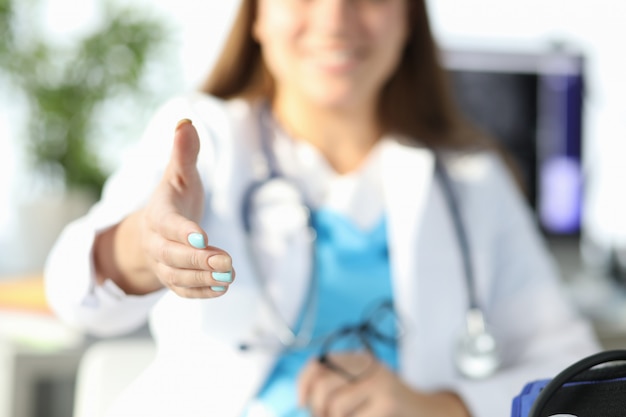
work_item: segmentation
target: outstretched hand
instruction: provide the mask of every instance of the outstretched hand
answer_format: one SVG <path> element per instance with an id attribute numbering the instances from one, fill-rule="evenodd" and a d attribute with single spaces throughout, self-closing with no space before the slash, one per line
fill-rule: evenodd
<path id="1" fill-rule="evenodd" d="M 147 205 L 129 216 L 108 234 L 98 237 L 104 248 L 96 253 L 96 267 L 101 266 L 99 275 L 106 274 L 128 293 L 143 294 L 166 287 L 182 297 L 193 298 L 212 298 L 224 294 L 234 279 L 231 257 L 222 249 L 208 245 L 208 237 L 199 225 L 204 209 L 205 193 L 197 166 L 200 143 L 197 131 L 189 119 L 183 119 L 176 126 L 170 160 L 160 181 Z M 106 256 L 107 244 L 114 254 L 112 262 Z M 105 271 L 111 262 L 117 266 L 113 270 Z"/>
<path id="2" fill-rule="evenodd" d="M 144 213 L 143 228 L 143 243 L 154 273 L 162 284 L 183 297 L 196 298 L 209 298 L 223 294 L 233 280 L 232 262 L 230 256 L 224 251 L 215 247 L 207 246 L 207 235 L 198 225 L 204 210 L 204 191 L 197 167 L 197 161 L 200 145 L 198 134 L 190 120 L 184 119 L 177 124 L 170 160 L 163 177 Z"/>

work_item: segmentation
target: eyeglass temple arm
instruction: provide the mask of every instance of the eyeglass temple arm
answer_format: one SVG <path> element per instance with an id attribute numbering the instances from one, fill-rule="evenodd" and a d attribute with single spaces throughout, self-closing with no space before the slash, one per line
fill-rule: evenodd
<path id="1" fill-rule="evenodd" d="M 318 356 L 318 362 L 324 366 L 332 371 L 337 373 L 347 380 L 349 382 L 354 382 L 361 378 L 361 375 L 357 376 L 351 374 L 347 371 L 340 367 L 335 365 L 330 359 L 329 361 L 328 355 L 325 353 Z"/>

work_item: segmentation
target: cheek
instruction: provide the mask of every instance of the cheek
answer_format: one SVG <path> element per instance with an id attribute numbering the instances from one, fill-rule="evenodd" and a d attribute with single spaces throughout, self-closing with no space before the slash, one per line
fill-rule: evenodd
<path id="1" fill-rule="evenodd" d="M 287 6 L 277 4 L 275 0 L 269 0 L 260 2 L 257 19 L 255 23 L 254 30 L 257 39 L 263 46 L 271 45 L 275 42 L 283 40 L 289 37 L 293 37 L 297 31 L 298 21 L 295 14 Z"/>
<path id="2" fill-rule="evenodd" d="M 398 8 L 387 11 L 384 15 L 371 16 L 369 22 L 370 31 L 379 42 L 386 44 L 389 48 L 398 49 L 402 47 L 406 40 L 408 29 L 408 23 L 405 13 L 407 13 L 404 8 Z"/>
<path id="3" fill-rule="evenodd" d="M 294 17 L 294 15 L 279 7 L 268 6 L 259 10 L 259 16 L 254 28 L 256 39 L 261 44 L 264 58 L 269 69 L 273 72 L 287 64 L 289 60 L 290 51 L 298 34 L 299 23 Z"/>

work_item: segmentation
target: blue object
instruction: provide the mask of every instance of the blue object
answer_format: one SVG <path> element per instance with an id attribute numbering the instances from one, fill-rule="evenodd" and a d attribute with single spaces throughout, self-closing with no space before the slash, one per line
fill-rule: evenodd
<path id="1" fill-rule="evenodd" d="M 528 383 L 518 396 L 513 399 L 511 417 L 537 417 L 542 415 L 547 405 L 550 404 L 552 416 L 564 415 L 623 417 L 626 404 L 626 397 L 624 397 L 626 377 L 626 350 L 617 349 L 599 352 L 579 360 L 566 368 L 550 380 L 540 380 Z M 557 391 L 562 393 L 560 400 L 555 398 Z M 622 363 L 620 365 L 605 366 L 612 362 Z M 599 365 L 606 365 L 601 367 L 593 368 Z"/>
<path id="2" fill-rule="evenodd" d="M 512 406 L 511 417 L 528 417 L 532 406 L 542 390 L 548 383 L 551 379 L 545 379 L 527 383 L 519 394 L 513 399 Z"/>
<path id="3" fill-rule="evenodd" d="M 322 209 L 313 213 L 313 223 L 317 233 L 315 266 L 319 307 L 316 312 L 313 340 L 323 340 L 326 336 L 342 326 L 359 322 L 367 309 L 383 299 L 392 299 L 392 293 L 387 246 L 386 225 L 384 218 L 370 230 L 361 230 L 348 219 L 329 210 Z M 315 343 L 307 348 L 287 351 L 281 356 L 257 398 L 278 416 L 309 416 L 308 410 L 298 410 L 296 402 L 297 378 L 306 362 L 320 353 L 320 346 Z M 385 362 L 392 370 L 397 368 L 396 346 L 388 346 L 382 345 L 375 348 L 379 360 Z"/>

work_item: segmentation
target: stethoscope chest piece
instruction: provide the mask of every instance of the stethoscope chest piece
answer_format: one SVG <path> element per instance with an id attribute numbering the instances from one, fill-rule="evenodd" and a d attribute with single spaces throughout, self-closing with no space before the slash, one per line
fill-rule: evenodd
<path id="1" fill-rule="evenodd" d="M 454 354 L 454 361 L 459 372 L 464 376 L 471 379 L 481 379 L 489 376 L 496 372 L 500 365 L 500 356 L 498 350 L 498 346 L 494 337 L 487 329 L 481 311 L 477 309 L 470 309 L 467 313 L 467 325 L 465 330 L 460 336 L 455 347 Z"/>

